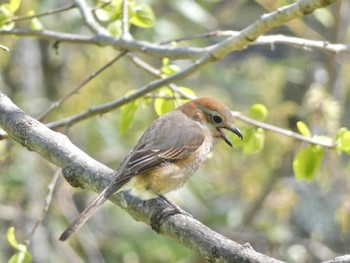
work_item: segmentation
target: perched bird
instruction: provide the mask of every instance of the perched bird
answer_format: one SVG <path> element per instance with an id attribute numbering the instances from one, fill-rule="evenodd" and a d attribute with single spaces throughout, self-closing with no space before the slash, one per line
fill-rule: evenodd
<path id="1" fill-rule="evenodd" d="M 114 178 L 110 185 L 97 196 L 90 204 L 70 225 L 59 238 L 62 242 L 67 239 L 86 222 L 95 211 L 110 197 L 115 193 L 120 191 L 129 190 L 131 194 L 135 195 L 144 200 L 146 200 L 161 196 L 184 185 L 187 180 L 199 167 L 207 158 L 212 149 L 217 139 L 222 139 L 232 148 L 232 144 L 223 131 L 224 128 L 243 138 L 241 132 L 234 126 L 232 113 L 223 103 L 207 97 L 192 100 L 172 111 L 156 119 L 141 137 L 136 145 L 122 161 L 119 167 L 115 173 Z"/>

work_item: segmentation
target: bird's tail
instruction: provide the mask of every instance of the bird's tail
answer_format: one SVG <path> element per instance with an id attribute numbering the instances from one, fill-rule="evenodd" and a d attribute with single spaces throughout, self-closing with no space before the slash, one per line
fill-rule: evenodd
<path id="1" fill-rule="evenodd" d="M 82 226 L 93 214 L 97 209 L 115 193 L 120 189 L 123 184 L 117 183 L 113 183 L 113 184 L 109 186 L 100 193 L 88 206 L 81 214 L 77 216 L 74 220 L 66 229 L 61 235 L 59 238 L 60 241 L 65 241 Z"/>

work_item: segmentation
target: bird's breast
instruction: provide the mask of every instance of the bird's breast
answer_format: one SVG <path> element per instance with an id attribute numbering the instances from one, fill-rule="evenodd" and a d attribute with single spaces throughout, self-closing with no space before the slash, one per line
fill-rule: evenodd
<path id="1" fill-rule="evenodd" d="M 186 159 L 180 160 L 174 162 L 168 163 L 161 167 L 141 175 L 135 176 L 130 181 L 127 188 L 131 189 L 131 193 L 144 199 L 150 199 L 155 197 L 160 194 L 164 194 L 182 187 L 188 179 L 201 165 L 207 158 L 213 147 L 213 140 L 209 133 L 201 146 Z"/>

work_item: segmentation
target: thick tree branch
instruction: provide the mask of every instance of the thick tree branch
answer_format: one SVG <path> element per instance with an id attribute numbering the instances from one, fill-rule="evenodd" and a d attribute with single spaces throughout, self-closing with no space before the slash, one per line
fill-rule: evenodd
<path id="1" fill-rule="evenodd" d="M 240 32 L 240 34 L 236 36 L 232 36 L 222 42 L 215 47 L 211 51 L 212 56 L 216 59 L 222 59 L 226 55 L 234 50 L 240 50 L 244 48 L 252 42 L 253 42 L 260 36 L 271 29 L 282 25 L 292 20 L 303 16 L 311 13 L 315 10 L 319 8 L 324 7 L 336 2 L 336 0 L 300 0 L 290 5 L 282 7 L 275 11 L 268 14 L 264 14 L 257 20 L 249 26 Z"/>
<path id="2" fill-rule="evenodd" d="M 120 50 L 126 50 L 132 52 L 139 52 L 158 57 L 167 57 L 171 59 L 196 59 L 208 56 L 215 59 L 220 59 L 229 53 L 237 50 L 241 50 L 252 43 L 259 44 L 274 44 L 278 43 L 289 44 L 304 48 L 308 47 L 313 48 L 320 48 L 334 52 L 349 51 L 349 45 L 345 44 L 331 44 L 324 41 L 318 41 L 304 40 L 279 36 L 263 36 L 261 35 L 273 28 L 284 25 L 287 22 L 312 12 L 317 9 L 334 3 L 337 0 L 302 0 L 273 12 L 264 15 L 247 28 L 238 33 L 234 31 L 225 31 L 219 35 L 228 35 L 229 37 L 215 45 L 203 48 L 191 47 L 180 47 L 166 46 L 128 38 L 116 38 L 109 36 L 105 29 L 98 25 L 94 19 L 89 9 L 86 5 L 85 1 L 79 0 L 75 0 L 77 5 L 87 26 L 91 29 L 95 36 L 85 36 L 47 30 L 40 31 L 25 29 L 0 30 L 0 35 L 30 36 L 53 41 L 80 44 L 91 44 L 105 46 L 112 46 Z"/>
<path id="3" fill-rule="evenodd" d="M 20 144 L 30 150 L 36 152 L 49 161 L 61 167 L 65 177 L 72 185 L 90 189 L 100 193 L 109 183 L 110 177 L 112 170 L 101 164 L 73 145 L 66 136 L 48 129 L 45 125 L 27 115 L 15 105 L 11 101 L 8 97 L 0 92 L 0 125 L 10 136 Z M 207 258 L 211 262 L 282 262 L 263 255 L 254 251 L 250 246 L 243 246 L 233 241 L 228 239 L 205 226 L 193 218 L 182 214 L 175 214 L 168 216 L 160 217 L 173 208 L 160 199 L 156 199 L 145 202 L 142 201 L 122 192 L 114 197 L 112 201 L 119 205 L 134 217 L 137 221 L 141 221 L 147 224 L 153 222 L 152 226 L 156 228 L 159 233 L 176 241 L 198 252 Z"/>

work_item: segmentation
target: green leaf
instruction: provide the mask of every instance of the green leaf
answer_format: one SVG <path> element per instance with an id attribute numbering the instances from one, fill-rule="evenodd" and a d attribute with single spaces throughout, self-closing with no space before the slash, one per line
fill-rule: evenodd
<path id="1" fill-rule="evenodd" d="M 30 21 L 30 27 L 32 30 L 36 30 L 40 31 L 44 29 L 44 27 L 40 20 L 37 18 L 32 18 Z"/>
<path id="2" fill-rule="evenodd" d="M 13 14 L 9 8 L 9 7 L 5 5 L 1 5 L 0 8 L 0 25 L 2 25 L 2 24 L 13 16 Z"/>
<path id="3" fill-rule="evenodd" d="M 96 16 L 100 21 L 105 22 L 112 20 L 115 16 L 115 11 L 109 8 L 107 9 L 97 9 L 95 12 Z"/>
<path id="4" fill-rule="evenodd" d="M 7 232 L 7 238 L 10 245 L 18 251 L 17 253 L 12 256 L 11 257 L 8 262 L 9 263 L 28 263 L 32 262 L 32 255 L 30 254 L 26 245 L 20 244 L 17 242 L 14 233 L 15 229 L 14 227 L 10 227 Z"/>
<path id="5" fill-rule="evenodd" d="M 164 115 L 166 113 L 174 109 L 175 108 L 174 105 L 173 101 L 169 99 L 160 98 L 156 98 L 154 101 L 154 108 L 158 116 Z"/>
<path id="6" fill-rule="evenodd" d="M 135 7 L 133 16 L 131 17 L 130 22 L 132 24 L 140 27 L 147 28 L 153 27 L 155 23 L 155 18 L 154 13 L 152 9 L 149 5 L 145 4 L 137 4 Z"/>
<path id="7" fill-rule="evenodd" d="M 300 133 L 301 134 L 306 137 L 311 138 L 311 133 L 308 127 L 304 122 L 300 121 L 298 121 L 296 125 L 297 125 L 297 128 Z"/>
<path id="8" fill-rule="evenodd" d="M 168 64 L 170 65 L 162 66 L 160 70 L 163 76 L 169 76 L 179 71 L 180 69 L 180 67 L 176 65 L 172 64 Z"/>
<path id="9" fill-rule="evenodd" d="M 315 142 L 319 143 L 323 143 L 331 145 L 333 144 L 333 139 L 330 137 L 323 135 L 315 135 L 311 138 L 313 138 Z"/>
<path id="10" fill-rule="evenodd" d="M 18 9 L 20 7 L 21 1 L 22 0 L 11 0 L 8 5 L 9 10 L 13 13 L 15 13 Z"/>
<path id="11" fill-rule="evenodd" d="M 95 12 L 96 17 L 101 21 L 104 22 L 120 20 L 121 19 L 122 7 L 122 0 L 115 0 L 111 1 L 110 5 L 106 5 L 102 8 L 97 9 Z M 128 4 L 129 10 L 128 8 L 129 12 L 128 15 L 130 16 L 131 15 L 130 10 L 130 4 Z"/>
<path id="12" fill-rule="evenodd" d="M 340 128 L 337 132 L 336 136 L 336 140 L 340 139 L 340 138 L 344 133 L 348 131 L 349 130 L 345 127 Z"/>
<path id="13" fill-rule="evenodd" d="M 325 8 L 321 8 L 316 10 L 313 12 L 314 17 L 321 23 L 325 26 L 328 27 L 330 27 L 334 25 L 335 24 L 335 20 L 333 15 L 331 11 Z"/>
<path id="14" fill-rule="evenodd" d="M 16 262 L 28 263 L 31 263 L 32 261 L 32 256 L 28 251 L 26 246 L 26 250 L 22 252 L 20 252 L 18 253 L 19 257 L 19 261 Z"/>
<path id="15" fill-rule="evenodd" d="M 340 135 L 337 135 L 337 145 L 336 147 L 339 151 L 347 153 L 349 156 L 350 154 L 350 131 L 345 131 L 343 130 Z"/>
<path id="16" fill-rule="evenodd" d="M 32 261 L 32 255 L 27 251 L 25 252 L 19 252 L 15 254 L 9 259 L 8 263 L 31 263 Z"/>
<path id="17" fill-rule="evenodd" d="M 185 95 L 189 96 L 190 97 L 194 97 L 196 96 L 195 92 L 191 89 L 187 87 L 181 86 L 180 87 L 179 85 L 178 90 L 182 92 L 181 93 L 180 95 L 184 94 Z M 188 99 L 181 99 L 181 102 L 184 103 L 188 102 L 190 100 Z"/>
<path id="18" fill-rule="evenodd" d="M 261 151 L 264 145 L 265 139 L 265 131 L 261 128 L 251 128 L 253 129 L 249 129 L 245 135 L 244 138 L 245 143 L 243 145 L 243 150 L 244 154 L 249 155 Z"/>
<path id="19" fill-rule="evenodd" d="M 12 255 L 8 262 L 9 263 L 18 263 L 19 261 L 19 257 L 18 259 L 19 255 L 17 253 L 13 255 Z"/>
<path id="20" fill-rule="evenodd" d="M 14 227 L 10 227 L 7 232 L 7 238 L 9 243 L 13 248 L 18 249 L 18 244 L 16 240 L 15 235 L 14 236 L 15 229 Z"/>
<path id="21" fill-rule="evenodd" d="M 310 181 L 316 176 L 320 169 L 322 158 L 324 154 L 324 149 L 320 146 L 311 145 L 304 148 L 300 151 L 298 152 L 293 161 L 293 168 L 295 175 L 297 179 L 302 179 Z"/>
<path id="22" fill-rule="evenodd" d="M 120 129 L 121 133 L 125 132 L 130 125 L 133 119 L 135 113 L 140 103 L 140 99 L 136 99 L 121 107 L 121 120 Z"/>
<path id="23" fill-rule="evenodd" d="M 164 57 L 162 60 L 162 65 L 165 66 L 169 65 L 170 59 L 168 57 Z"/>
<path id="24" fill-rule="evenodd" d="M 248 115 L 249 117 L 258 121 L 263 121 L 267 118 L 268 112 L 267 108 L 262 104 L 255 104 L 250 107 Z"/>
<path id="25" fill-rule="evenodd" d="M 120 36 L 122 32 L 122 24 L 120 20 L 117 20 L 112 22 L 108 25 L 107 29 L 109 33 L 113 36 Z"/>

